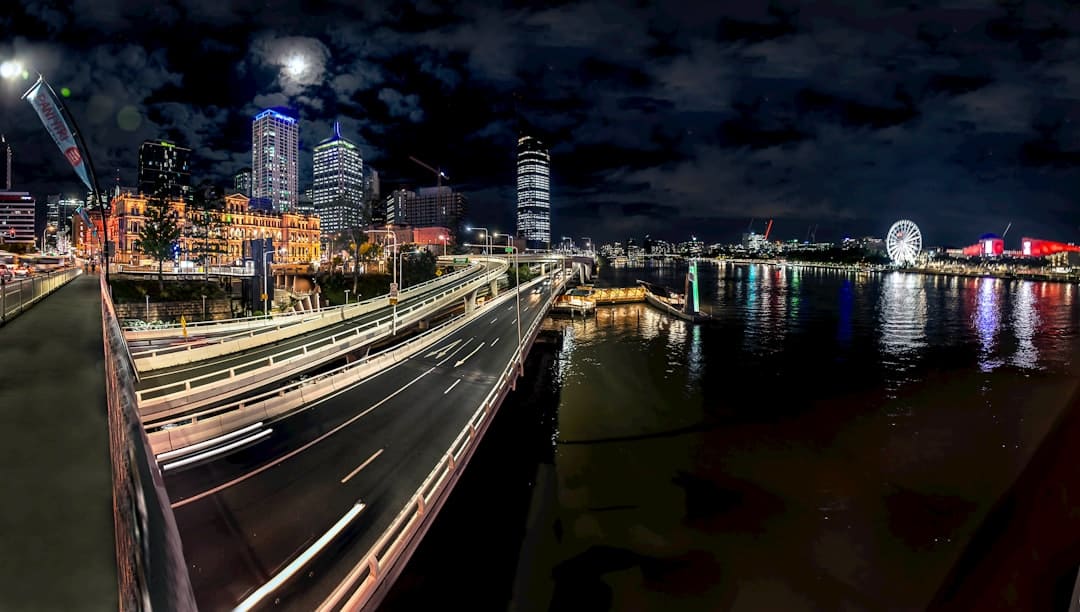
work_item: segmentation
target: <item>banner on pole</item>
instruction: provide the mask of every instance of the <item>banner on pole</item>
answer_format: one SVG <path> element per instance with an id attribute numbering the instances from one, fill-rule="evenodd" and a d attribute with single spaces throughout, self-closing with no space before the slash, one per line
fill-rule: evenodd
<path id="1" fill-rule="evenodd" d="M 61 103 L 50 86 L 49 86 L 40 75 L 38 80 L 23 96 L 35 110 L 52 138 L 75 171 L 90 191 L 95 191 L 79 141 L 78 136 L 63 116 Z"/>

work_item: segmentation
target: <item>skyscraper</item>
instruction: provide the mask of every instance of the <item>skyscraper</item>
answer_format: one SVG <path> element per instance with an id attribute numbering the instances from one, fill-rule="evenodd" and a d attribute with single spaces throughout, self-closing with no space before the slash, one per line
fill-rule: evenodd
<path id="1" fill-rule="evenodd" d="M 0 190 L 9 191 L 12 189 L 12 150 L 9 143 L 6 142 L 6 137 L 0 134 Z"/>
<path id="2" fill-rule="evenodd" d="M 284 109 L 266 109 L 254 117 L 252 125 L 252 165 L 251 206 L 258 209 L 286 212 L 295 210 L 298 197 L 299 126 L 297 118 L 284 114 Z"/>
<path id="3" fill-rule="evenodd" d="M 530 136 L 521 136 L 518 142 L 517 167 L 517 236 L 525 240 L 528 248 L 547 248 L 550 243 L 550 193 L 549 170 L 550 161 L 549 152 L 538 139 Z"/>
<path id="4" fill-rule="evenodd" d="M 320 223 L 324 235 L 361 226 L 363 222 L 364 186 L 364 177 L 362 156 L 357 146 L 341 136 L 339 123 L 335 122 L 333 134 L 314 148 L 313 173 L 313 198 L 316 211 L 320 217 Z"/>
<path id="5" fill-rule="evenodd" d="M 190 165 L 191 150 L 168 141 L 144 141 L 139 149 L 138 186 L 140 192 L 146 195 L 161 197 L 172 200 L 181 199 L 186 201 L 190 199 L 191 184 Z"/>
<path id="6" fill-rule="evenodd" d="M 234 175 L 234 189 L 236 193 L 240 193 L 246 197 L 251 197 L 251 190 L 252 172 L 251 168 L 243 168 Z"/>

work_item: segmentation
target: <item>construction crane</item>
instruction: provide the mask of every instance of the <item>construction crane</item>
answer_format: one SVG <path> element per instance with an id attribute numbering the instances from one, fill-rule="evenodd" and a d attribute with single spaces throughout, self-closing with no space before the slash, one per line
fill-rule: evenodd
<path id="1" fill-rule="evenodd" d="M 437 187 L 441 187 L 441 182 L 443 178 L 450 179 L 441 169 L 437 169 L 410 155 L 409 159 L 424 168 L 434 173 L 437 178 Z"/>
<path id="2" fill-rule="evenodd" d="M 766 242 L 767 241 L 773 224 L 773 220 L 771 218 L 768 222 L 763 238 Z"/>
<path id="3" fill-rule="evenodd" d="M 437 169 L 410 155 L 409 159 L 420 166 L 434 173 L 437 179 L 436 190 L 436 207 L 445 220 L 445 208 L 442 200 L 441 183 L 444 178 L 448 180 L 450 179 L 441 169 Z"/>
<path id="4" fill-rule="evenodd" d="M 1010 221 L 1001 236 L 1003 238 L 1006 236 L 1012 224 Z"/>

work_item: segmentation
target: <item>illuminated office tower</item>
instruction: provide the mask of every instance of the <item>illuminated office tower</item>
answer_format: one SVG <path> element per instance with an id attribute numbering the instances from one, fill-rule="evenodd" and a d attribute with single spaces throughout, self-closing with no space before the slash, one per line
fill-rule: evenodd
<path id="1" fill-rule="evenodd" d="M 550 159 L 548 151 L 539 140 L 530 136 L 522 136 L 518 142 L 517 165 L 517 236 L 525 240 L 528 248 L 550 248 L 550 192 L 549 173 Z"/>
<path id="2" fill-rule="evenodd" d="M 296 207 L 298 196 L 299 119 L 285 114 L 286 109 L 266 109 L 254 117 L 252 124 L 252 165 L 251 204 L 252 208 L 276 212 L 294 212 Z"/>
<path id="3" fill-rule="evenodd" d="M 333 234 L 342 230 L 360 227 L 364 222 L 362 215 L 364 200 L 364 183 L 363 162 L 359 147 L 341 136 L 339 123 L 335 122 L 333 134 L 314 148 L 313 165 L 313 196 L 315 211 L 320 217 L 321 228 L 324 235 Z"/>
<path id="4" fill-rule="evenodd" d="M 191 192 L 191 178 L 190 167 L 191 149 L 163 140 L 149 140 L 142 143 L 139 149 L 138 186 L 140 193 L 150 196 L 160 197 L 169 200 L 190 200 Z"/>

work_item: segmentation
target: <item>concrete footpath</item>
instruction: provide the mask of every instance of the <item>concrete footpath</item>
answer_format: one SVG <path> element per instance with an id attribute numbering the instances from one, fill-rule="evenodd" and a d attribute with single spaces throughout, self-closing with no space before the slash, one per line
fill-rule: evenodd
<path id="1" fill-rule="evenodd" d="M 117 610 L 118 602 L 110 459 L 108 443 L 99 280 L 96 275 L 81 275 L 0 329 L 0 610 Z"/>

